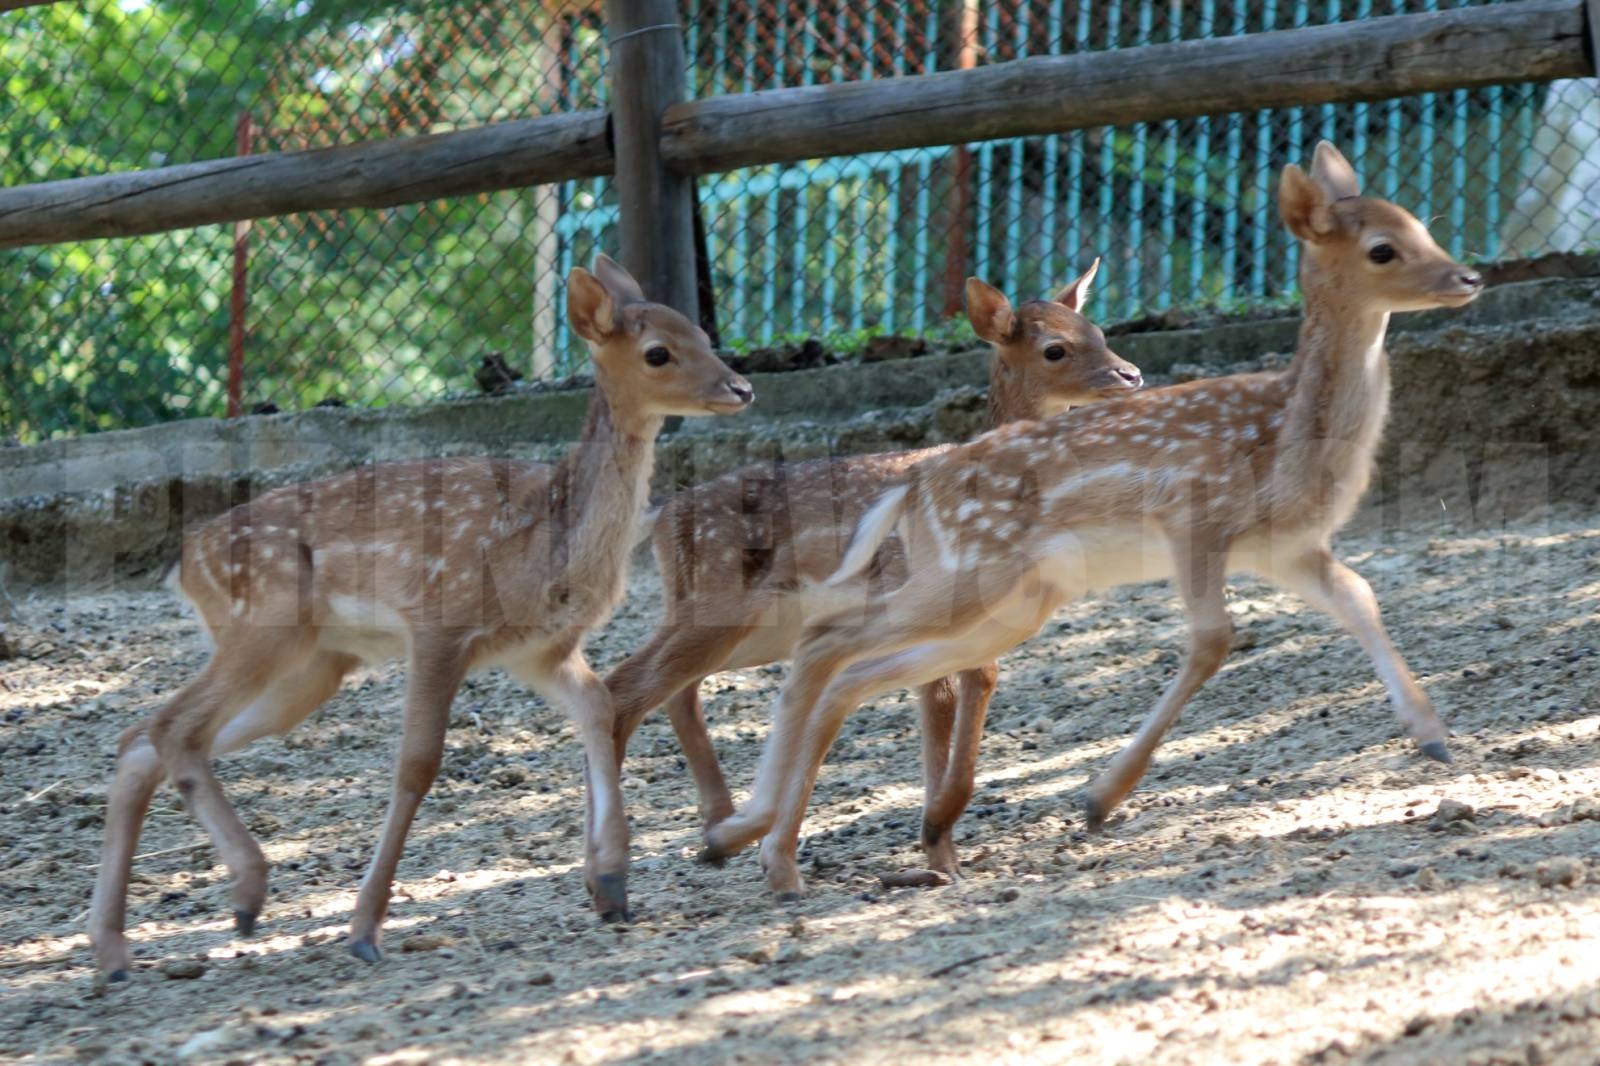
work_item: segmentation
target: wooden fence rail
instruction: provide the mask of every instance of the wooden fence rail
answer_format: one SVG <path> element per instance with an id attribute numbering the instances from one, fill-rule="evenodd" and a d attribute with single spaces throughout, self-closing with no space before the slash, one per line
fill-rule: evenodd
<path id="1" fill-rule="evenodd" d="M 313 210 L 390 206 L 612 173 L 605 111 L 584 111 L 494 124 L 448 133 L 368 142 L 311 151 L 262 154 L 132 172 L 35 184 L 0 190 L 0 248 L 39 245 L 94 238 L 121 237 Z"/>
<path id="2" fill-rule="evenodd" d="M 779 89 L 676 103 L 662 114 L 660 156 L 681 173 L 702 173 L 810 158 L 1067 131 L 1073 129 L 1277 107 L 1380 100 L 1419 93 L 1589 75 L 1593 71 L 1586 53 L 1585 0 L 1522 0 L 1516 3 L 1381 18 L 1275 32 L 1073 55 L 1029 58 L 967 70 L 803 88 Z M 308 210 L 383 206 L 613 173 L 606 114 L 590 111 L 496 124 L 460 132 L 307 152 L 272 154 L 0 190 L 0 248 L 138 234 Z"/>
<path id="3" fill-rule="evenodd" d="M 1282 107 L 1373 101 L 1422 93 L 1592 74 L 1586 55 L 1584 5 L 1570 0 L 1522 0 L 1516 3 L 1335 23 L 1314 27 L 1071 55 L 1033 57 L 967 70 L 712 97 L 670 107 L 664 117 L 662 153 L 669 163 L 696 174 L 828 156 L 1056 133 L 1069 130 Z"/>

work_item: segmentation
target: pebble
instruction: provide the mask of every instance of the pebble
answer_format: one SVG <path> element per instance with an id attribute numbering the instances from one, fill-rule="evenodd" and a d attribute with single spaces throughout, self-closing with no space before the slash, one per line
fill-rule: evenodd
<path id="1" fill-rule="evenodd" d="M 224 1029 L 218 1028 L 195 1033 L 176 1049 L 175 1055 L 178 1059 L 184 1060 L 202 1055 L 217 1048 L 227 1040 L 227 1034 Z"/>
<path id="2" fill-rule="evenodd" d="M 426 933 L 411 935 L 401 942 L 400 948 L 402 952 L 429 952 L 453 946 L 456 942 L 450 936 L 442 934 L 431 934 Z"/>
<path id="3" fill-rule="evenodd" d="M 1562 857 L 1539 862 L 1535 868 L 1535 879 L 1540 886 L 1546 888 L 1562 887 L 1573 888 L 1583 883 L 1585 876 L 1584 866 L 1579 860 L 1569 857 Z"/>
<path id="4" fill-rule="evenodd" d="M 1475 821 L 1477 812 L 1471 805 L 1451 799 L 1442 799 L 1431 819 L 1430 829 L 1442 829 L 1454 823 Z"/>
<path id="5" fill-rule="evenodd" d="M 206 972 L 206 964 L 194 959 L 172 959 L 163 961 L 157 968 L 159 972 L 169 979 L 197 979 Z"/>

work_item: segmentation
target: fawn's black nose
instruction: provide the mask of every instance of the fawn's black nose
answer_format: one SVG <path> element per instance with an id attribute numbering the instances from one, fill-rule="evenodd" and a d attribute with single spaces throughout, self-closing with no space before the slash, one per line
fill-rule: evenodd
<path id="1" fill-rule="evenodd" d="M 728 383 L 727 387 L 739 401 L 745 404 L 752 403 L 754 395 L 753 388 L 741 379 L 735 382 Z"/>
<path id="2" fill-rule="evenodd" d="M 1477 289 L 1483 287 L 1483 279 L 1480 273 L 1473 271 L 1465 271 L 1457 275 L 1458 282 L 1464 287 L 1471 289 Z"/>
<path id="3" fill-rule="evenodd" d="M 1132 368 L 1126 369 L 1117 369 L 1115 372 L 1118 378 L 1125 382 L 1132 388 L 1137 388 L 1141 386 L 1143 382 L 1142 374 L 1139 370 Z"/>

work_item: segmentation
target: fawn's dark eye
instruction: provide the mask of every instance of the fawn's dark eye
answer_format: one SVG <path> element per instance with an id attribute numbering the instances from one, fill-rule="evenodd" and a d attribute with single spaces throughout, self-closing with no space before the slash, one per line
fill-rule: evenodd
<path id="1" fill-rule="evenodd" d="M 1396 252 L 1392 245 L 1385 243 L 1381 243 L 1373 246 L 1367 253 L 1370 260 L 1375 263 L 1382 264 L 1390 262 L 1396 258 Z"/>
<path id="2" fill-rule="evenodd" d="M 649 366 L 658 368 L 667 365 L 672 359 L 670 350 L 664 346 L 656 345 L 647 350 L 644 357 Z"/>
<path id="3" fill-rule="evenodd" d="M 1065 347 L 1061 345 L 1051 345 L 1045 349 L 1044 356 L 1049 361 L 1058 361 L 1064 358 L 1067 353 Z"/>

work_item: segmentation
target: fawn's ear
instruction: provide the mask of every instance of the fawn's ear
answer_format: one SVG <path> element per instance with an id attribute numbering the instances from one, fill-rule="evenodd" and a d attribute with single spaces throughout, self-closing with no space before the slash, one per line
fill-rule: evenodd
<path id="1" fill-rule="evenodd" d="M 1058 292 L 1054 298 L 1055 302 L 1062 305 L 1075 312 L 1081 313 L 1086 304 L 1091 286 L 1097 274 L 1101 260 L 1097 256 L 1089 268 L 1075 280 Z"/>
<path id="2" fill-rule="evenodd" d="M 1285 165 L 1280 182 L 1278 197 L 1280 214 L 1287 228 L 1297 239 L 1310 243 L 1321 241 L 1331 235 L 1336 225 L 1329 208 L 1331 199 L 1325 190 L 1295 164 Z"/>
<path id="3" fill-rule="evenodd" d="M 567 312 L 569 324 L 580 337 L 597 344 L 605 342 L 618 332 L 620 325 L 616 300 L 609 289 L 595 275 L 580 267 L 574 267 L 568 277 L 567 298 Z"/>
<path id="4" fill-rule="evenodd" d="M 648 301 L 640 285 L 628 271 L 619 263 L 603 253 L 597 253 L 594 263 L 594 273 L 622 304 Z"/>
<path id="5" fill-rule="evenodd" d="M 1013 326 L 1013 316 L 1010 302 L 1003 293 L 976 277 L 968 277 L 965 289 L 965 301 L 966 311 L 974 332 L 979 338 L 994 344 L 1001 344 L 1009 339 Z"/>
<path id="6" fill-rule="evenodd" d="M 1323 139 L 1316 147 L 1309 175 L 1328 195 L 1331 200 L 1360 196 L 1360 182 L 1352 166 L 1333 144 Z"/>

